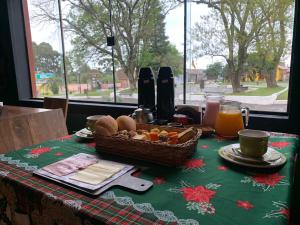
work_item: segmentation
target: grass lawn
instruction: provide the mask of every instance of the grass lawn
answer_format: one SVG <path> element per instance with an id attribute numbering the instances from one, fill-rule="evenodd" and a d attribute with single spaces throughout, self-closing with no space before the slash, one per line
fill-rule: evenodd
<path id="1" fill-rule="evenodd" d="M 110 93 L 114 91 L 110 90 L 104 90 L 102 91 L 89 91 L 88 94 L 84 93 L 79 94 L 81 93 L 72 94 L 75 96 L 110 96 Z"/>
<path id="2" fill-rule="evenodd" d="M 286 91 L 280 94 L 277 98 L 277 100 L 287 100 L 288 98 L 288 90 L 286 90 Z"/>
<path id="3" fill-rule="evenodd" d="M 246 92 L 232 93 L 227 95 L 244 96 L 268 96 L 278 92 L 284 89 L 286 87 L 277 86 L 279 87 L 271 88 L 264 87 L 260 88 L 257 88 L 257 89 L 253 91 Z"/>

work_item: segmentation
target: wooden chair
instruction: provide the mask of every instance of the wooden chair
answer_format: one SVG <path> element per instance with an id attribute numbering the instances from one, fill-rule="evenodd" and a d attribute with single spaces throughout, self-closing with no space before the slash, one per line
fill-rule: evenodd
<path id="1" fill-rule="evenodd" d="M 45 97 L 44 98 L 44 102 L 43 107 L 47 109 L 57 109 L 61 108 L 63 112 L 65 119 L 67 118 L 68 106 L 68 99 L 57 98 Z"/>

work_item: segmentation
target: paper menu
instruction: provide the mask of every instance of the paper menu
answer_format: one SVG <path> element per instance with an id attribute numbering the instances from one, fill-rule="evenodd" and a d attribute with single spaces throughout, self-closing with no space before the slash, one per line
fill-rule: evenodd
<path id="1" fill-rule="evenodd" d="M 47 166 L 42 169 L 57 176 L 64 176 L 79 170 L 79 169 L 83 169 L 90 165 L 94 164 L 98 162 L 98 161 L 99 160 L 92 155 L 84 154 L 80 154 L 73 156 L 60 161 Z"/>
<path id="2" fill-rule="evenodd" d="M 96 190 L 106 185 L 134 168 L 134 166 L 115 162 L 101 159 L 99 156 L 82 153 L 79 153 L 79 154 L 72 156 L 68 158 L 52 164 L 37 170 L 32 173 L 34 174 L 52 180 L 57 181 L 61 183 L 81 189 L 92 191 Z M 47 171 L 53 165 L 66 160 L 71 159 L 73 162 L 73 159 L 79 159 L 77 158 L 81 159 L 84 158 L 89 160 L 87 161 L 96 162 L 93 164 L 89 164 L 92 165 L 96 165 L 96 167 L 98 163 L 105 165 L 109 165 L 114 168 L 120 168 L 120 170 L 111 176 L 99 183 L 95 184 L 91 184 L 77 180 L 73 179 L 70 178 L 74 176 L 80 171 L 84 171 L 84 169 L 82 170 L 78 169 L 73 172 L 66 175 L 58 176 L 52 173 Z M 45 168 L 49 168 L 46 171 Z"/>
<path id="3" fill-rule="evenodd" d="M 125 167 L 122 165 L 117 165 L 113 166 L 109 164 L 102 162 L 88 166 L 87 168 L 86 168 L 77 172 L 74 176 L 70 177 L 70 179 L 71 179 L 83 182 L 89 184 L 93 184 L 95 185 L 100 183 L 111 177 Z"/>

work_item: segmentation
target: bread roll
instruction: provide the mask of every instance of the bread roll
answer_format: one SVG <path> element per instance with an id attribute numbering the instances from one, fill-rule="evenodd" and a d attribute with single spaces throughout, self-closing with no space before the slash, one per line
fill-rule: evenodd
<path id="1" fill-rule="evenodd" d="M 119 116 L 117 119 L 118 126 L 119 130 L 136 131 L 136 124 L 135 120 L 128 116 Z"/>
<path id="2" fill-rule="evenodd" d="M 118 125 L 116 120 L 110 116 L 108 115 L 109 116 L 104 116 L 97 120 L 96 125 L 96 133 L 105 136 L 110 136 L 116 134 L 118 130 Z"/>

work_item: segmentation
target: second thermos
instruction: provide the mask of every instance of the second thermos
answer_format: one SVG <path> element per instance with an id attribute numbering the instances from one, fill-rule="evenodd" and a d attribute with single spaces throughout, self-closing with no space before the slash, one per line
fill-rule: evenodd
<path id="1" fill-rule="evenodd" d="M 173 117 L 175 111 L 174 98 L 174 83 L 173 72 L 171 68 L 169 67 L 160 67 L 158 74 L 157 83 L 157 119 L 160 120 L 166 120 L 171 121 Z"/>

